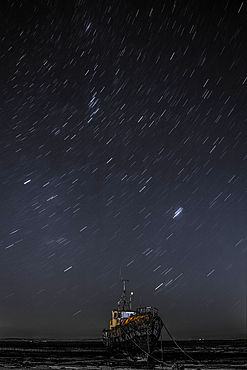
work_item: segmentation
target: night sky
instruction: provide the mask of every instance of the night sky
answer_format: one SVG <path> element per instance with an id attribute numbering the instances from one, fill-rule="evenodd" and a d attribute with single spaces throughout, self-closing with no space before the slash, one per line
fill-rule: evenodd
<path id="1" fill-rule="evenodd" d="M 174 338 L 240 338 L 246 334 L 247 146 L 247 5 L 241 1 L 182 0 L 162 1 L 108 1 L 104 0 L 38 1 L 3 1 L 1 17 L 0 76 L 1 81 L 0 124 L 1 215 L 0 230 L 0 337 L 92 338 L 101 337 L 101 330 L 108 327 L 112 309 L 116 308 L 121 292 L 120 275 L 129 280 L 127 292 L 134 291 L 133 302 L 135 307 L 147 305 L 157 307 L 162 318 Z"/>

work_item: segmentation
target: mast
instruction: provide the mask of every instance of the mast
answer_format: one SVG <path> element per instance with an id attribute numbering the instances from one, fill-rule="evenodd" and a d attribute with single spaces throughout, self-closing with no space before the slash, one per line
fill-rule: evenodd
<path id="1" fill-rule="evenodd" d="M 122 282 L 123 289 L 121 297 L 119 302 L 118 303 L 118 310 L 129 310 L 130 308 L 130 303 L 127 299 L 126 292 L 126 283 L 130 280 L 126 280 L 121 277 L 120 281 Z M 121 306 L 121 302 L 122 304 L 122 309 Z"/>
<path id="2" fill-rule="evenodd" d="M 127 309 L 128 311 L 129 307 L 129 301 L 127 301 L 126 292 L 126 283 L 130 281 L 128 280 L 124 280 L 126 279 L 121 278 L 121 280 L 123 284 L 123 291 L 122 295 L 121 299 L 122 297 L 123 306 L 123 310 Z"/>

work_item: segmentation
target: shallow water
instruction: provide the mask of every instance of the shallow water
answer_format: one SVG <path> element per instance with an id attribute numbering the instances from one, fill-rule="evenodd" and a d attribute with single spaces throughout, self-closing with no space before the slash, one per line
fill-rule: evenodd
<path id="1" fill-rule="evenodd" d="M 192 370 L 205 369 L 232 370 L 247 369 L 247 357 L 246 340 L 218 341 L 182 341 L 178 343 L 184 352 L 182 352 L 175 346 L 173 342 L 167 342 L 160 343 L 150 362 L 139 362 L 124 358 L 110 357 L 100 341 L 63 341 L 29 340 L 2 340 L 0 343 L 0 369 L 41 370 L 77 370 L 81 369 L 96 370 L 107 370 L 111 369 L 126 370 L 135 369 Z"/>

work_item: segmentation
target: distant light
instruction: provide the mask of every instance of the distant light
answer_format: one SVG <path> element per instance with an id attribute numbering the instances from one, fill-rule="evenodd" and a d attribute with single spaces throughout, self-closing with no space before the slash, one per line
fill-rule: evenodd
<path id="1" fill-rule="evenodd" d="M 25 180 L 24 185 L 29 183 L 30 181 L 31 183 L 31 179 L 30 179 L 26 181 Z"/>

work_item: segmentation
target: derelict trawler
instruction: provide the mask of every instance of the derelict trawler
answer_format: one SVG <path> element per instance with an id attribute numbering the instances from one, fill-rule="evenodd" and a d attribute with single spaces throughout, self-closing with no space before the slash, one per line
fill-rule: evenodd
<path id="1" fill-rule="evenodd" d="M 161 319 L 158 314 L 158 309 L 151 307 L 142 307 L 132 310 L 131 303 L 131 297 L 133 294 L 132 292 L 129 300 L 127 300 L 126 293 L 126 283 L 128 280 L 121 279 L 123 286 L 123 292 L 118 303 L 118 308 L 112 311 L 112 319 L 110 322 L 110 329 L 106 330 L 104 329 L 102 333 L 103 342 L 104 344 L 110 352 L 121 353 L 129 356 L 132 358 L 140 358 L 147 359 L 153 352 L 158 342 L 163 324 Z"/>

